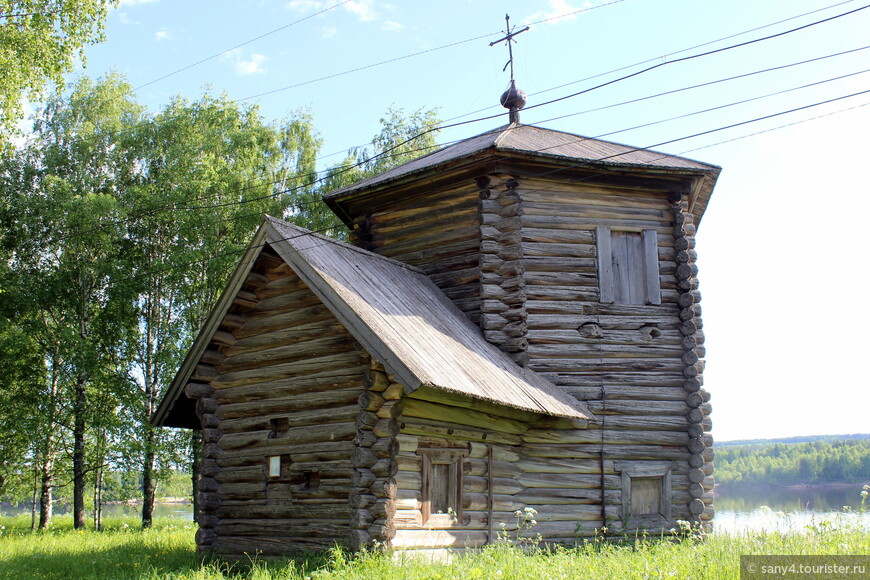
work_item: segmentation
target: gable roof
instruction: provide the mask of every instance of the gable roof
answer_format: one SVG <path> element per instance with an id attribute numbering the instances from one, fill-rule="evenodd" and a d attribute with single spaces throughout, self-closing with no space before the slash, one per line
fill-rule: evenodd
<path id="1" fill-rule="evenodd" d="M 507 406 L 549 415 L 590 420 L 594 418 L 584 404 L 532 371 L 518 366 L 504 353 L 484 339 L 480 331 L 442 292 L 424 273 L 408 265 L 331 239 L 268 216 L 255 237 L 274 249 L 371 355 L 383 364 L 404 386 L 408 393 L 425 386 L 470 396 Z M 155 424 L 163 424 L 173 401 L 182 395 L 183 388 L 254 261 L 246 255 L 247 271 L 234 273 L 235 291 L 227 287 L 228 301 L 223 297 L 199 336 L 154 417 Z"/>
<path id="2" fill-rule="evenodd" d="M 458 142 L 324 196 L 324 200 L 335 210 L 337 200 L 410 179 L 417 179 L 421 175 L 460 163 L 464 160 L 471 161 L 489 153 L 504 157 L 531 158 L 584 167 L 621 168 L 637 170 L 655 170 L 670 173 L 693 175 L 697 177 L 694 190 L 690 195 L 690 209 L 699 222 L 722 168 L 717 166 L 656 151 L 529 125 L 510 124 Z"/>

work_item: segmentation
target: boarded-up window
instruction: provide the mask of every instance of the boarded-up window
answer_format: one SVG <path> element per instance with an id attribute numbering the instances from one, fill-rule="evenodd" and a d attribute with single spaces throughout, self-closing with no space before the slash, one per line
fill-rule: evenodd
<path id="1" fill-rule="evenodd" d="M 448 526 L 462 519 L 463 462 L 462 458 L 468 454 L 468 448 L 419 448 L 418 452 L 422 457 L 422 508 L 422 522 L 429 525 L 442 526 Z"/>
<path id="2" fill-rule="evenodd" d="M 652 465 L 644 465 L 640 462 L 624 465 L 620 462 L 613 467 L 621 472 L 622 486 L 621 490 L 622 502 L 622 517 L 624 526 L 666 524 L 670 522 L 672 502 L 671 471 L 669 468 Z"/>
<path id="3" fill-rule="evenodd" d="M 654 515 L 660 513 L 662 489 L 662 477 L 638 477 L 636 478 L 631 478 L 631 488 L 630 492 L 631 512 L 632 515 Z"/>
<path id="4" fill-rule="evenodd" d="M 598 227 L 596 231 L 600 298 L 601 303 L 634 304 L 661 304 L 661 291 L 659 273 L 657 238 L 656 230 L 644 230 L 640 232 L 614 231 L 606 227 Z"/>

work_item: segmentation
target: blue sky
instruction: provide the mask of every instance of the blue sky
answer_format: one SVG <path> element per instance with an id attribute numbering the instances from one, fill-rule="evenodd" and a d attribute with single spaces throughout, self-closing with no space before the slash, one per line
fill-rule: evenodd
<path id="1" fill-rule="evenodd" d="M 723 166 L 723 173 L 699 230 L 698 249 L 708 355 L 706 387 L 713 395 L 714 435 L 719 439 L 869 432 L 870 382 L 862 367 L 870 343 L 865 220 L 870 206 L 866 176 L 870 93 L 839 99 L 870 87 L 870 49 L 621 106 L 615 104 L 676 89 L 864 47 L 870 43 L 870 8 L 802 30 L 696 59 L 666 65 L 613 85 L 521 113 L 522 122 L 645 147 L 832 99 L 831 103 L 660 146 L 661 150 Z M 141 102 L 155 112 L 178 93 L 195 100 L 205 88 L 257 106 L 266 120 L 278 119 L 303 108 L 311 112 L 324 141 L 323 154 L 340 153 L 371 140 L 387 107 L 437 108 L 443 120 L 468 120 L 500 113 L 497 99 L 508 83 L 506 48 L 487 45 L 501 36 L 506 11 L 516 26 L 531 25 L 514 46 L 517 84 L 529 95 L 529 106 L 574 93 L 659 63 L 764 37 L 864 7 L 867 2 L 827 0 L 594 0 L 506 1 L 466 0 L 417 1 L 331 0 L 123 0 L 109 16 L 106 43 L 86 49 L 87 75 L 98 76 L 113 68 L 127 75 Z M 506 122 L 506 117 L 467 124 L 443 132 L 441 142 L 472 136 Z M 681 119 L 663 120 L 713 108 Z"/>

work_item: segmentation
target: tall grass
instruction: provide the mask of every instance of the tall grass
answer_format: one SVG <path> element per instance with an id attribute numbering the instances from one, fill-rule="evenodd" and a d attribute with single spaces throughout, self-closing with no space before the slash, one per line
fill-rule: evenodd
<path id="1" fill-rule="evenodd" d="M 739 535 L 714 534 L 703 540 L 637 537 L 621 543 L 594 540 L 584 542 L 574 548 L 550 548 L 507 540 L 483 549 L 437 560 L 399 553 L 364 552 L 353 556 L 339 547 L 322 553 L 307 553 L 291 559 L 267 561 L 252 555 L 247 561 L 231 565 L 217 562 L 199 563 L 194 546 L 194 525 L 173 520 L 158 520 L 153 529 L 142 531 L 133 519 L 107 519 L 104 532 L 73 531 L 69 518 L 57 518 L 57 523 L 50 531 L 31 534 L 28 516 L 0 519 L 0 578 L 20 579 L 31 578 L 73 579 L 78 578 L 163 580 L 168 579 L 213 580 L 228 578 L 257 580 L 350 579 L 370 580 L 389 579 L 492 579 L 620 578 L 637 579 L 658 578 L 737 579 L 740 554 L 870 554 L 870 532 L 844 521 L 821 522 L 800 533 L 756 532 Z"/>

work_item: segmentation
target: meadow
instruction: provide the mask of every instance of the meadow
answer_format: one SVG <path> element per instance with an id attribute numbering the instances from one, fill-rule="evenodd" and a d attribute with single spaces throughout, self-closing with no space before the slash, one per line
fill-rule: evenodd
<path id="1" fill-rule="evenodd" d="M 447 579 L 580 578 L 599 577 L 639 579 L 657 578 L 738 579 L 740 554 L 846 554 L 853 555 L 870 554 L 870 531 L 857 527 L 846 518 L 820 522 L 790 533 L 767 531 L 737 535 L 713 534 L 702 540 L 652 537 L 627 538 L 622 542 L 588 541 L 570 549 L 537 547 L 533 541 L 506 537 L 498 544 L 444 561 L 433 561 L 374 552 L 352 555 L 339 548 L 320 553 L 307 553 L 281 561 L 262 561 L 252 554 L 248 561 L 230 565 L 218 562 L 200 562 L 194 549 L 194 524 L 167 519 L 158 521 L 152 529 L 142 530 L 133 519 L 106 520 L 104 531 L 72 531 L 69 518 L 59 517 L 51 530 L 31 534 L 27 516 L 0 518 L 0 578 L 76 579 L 80 578 L 156 580 L 173 579 L 205 580 L 242 579 L 258 580 L 347 579 Z"/>

